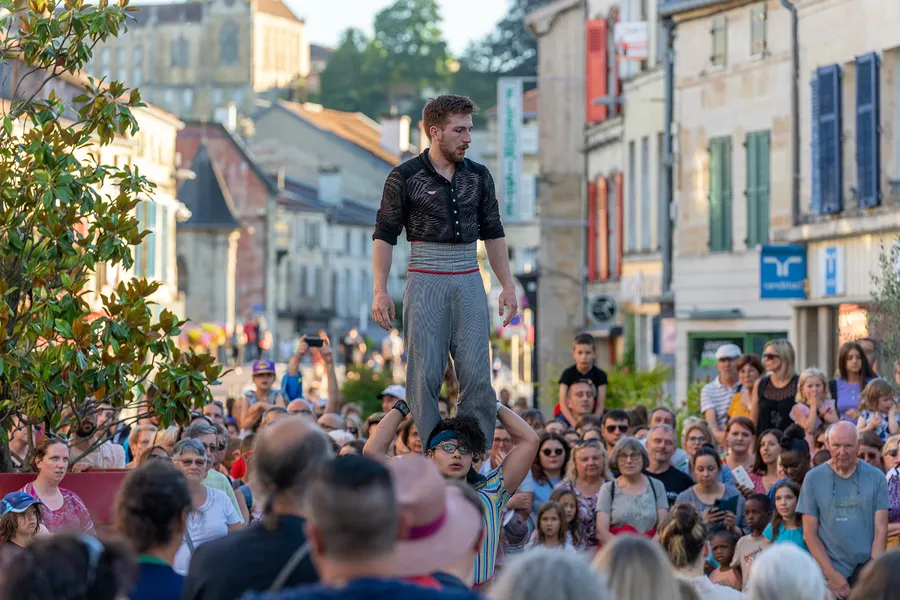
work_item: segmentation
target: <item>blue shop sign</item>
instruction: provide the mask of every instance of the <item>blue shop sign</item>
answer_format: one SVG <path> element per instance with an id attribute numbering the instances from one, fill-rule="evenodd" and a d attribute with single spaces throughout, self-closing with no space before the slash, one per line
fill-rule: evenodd
<path id="1" fill-rule="evenodd" d="M 791 245 L 763 245 L 760 254 L 760 299 L 806 299 L 807 261 L 806 250 L 805 246 Z"/>

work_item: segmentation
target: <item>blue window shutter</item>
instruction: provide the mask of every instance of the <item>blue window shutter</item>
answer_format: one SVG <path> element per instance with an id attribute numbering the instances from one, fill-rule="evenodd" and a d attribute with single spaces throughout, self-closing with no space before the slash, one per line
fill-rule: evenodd
<path id="1" fill-rule="evenodd" d="M 842 118 L 841 70 L 837 64 L 819 68 L 817 76 L 819 109 L 818 117 L 819 171 L 821 190 L 822 212 L 829 214 L 841 213 L 843 207 L 842 138 Z"/>
<path id="2" fill-rule="evenodd" d="M 858 186 L 858 204 L 860 208 L 871 208 L 879 205 L 881 198 L 880 165 L 880 99 L 879 70 L 880 62 L 877 54 L 871 53 L 856 58 L 856 151 Z"/>
<path id="3" fill-rule="evenodd" d="M 813 214 L 822 214 L 822 208 L 820 168 L 820 163 L 819 130 L 818 126 L 819 118 L 819 108 L 818 81 L 815 73 L 810 82 L 811 96 L 811 201 L 810 209 Z"/>

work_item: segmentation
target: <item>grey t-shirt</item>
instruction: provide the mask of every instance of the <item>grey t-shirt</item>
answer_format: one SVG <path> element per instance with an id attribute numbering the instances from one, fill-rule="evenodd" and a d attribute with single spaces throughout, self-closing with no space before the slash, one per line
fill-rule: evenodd
<path id="1" fill-rule="evenodd" d="M 828 462 L 813 469 L 807 474 L 802 486 L 797 511 L 802 514 L 818 518 L 818 536 L 822 542 L 835 569 L 845 577 L 850 576 L 857 566 L 864 564 L 870 559 L 874 535 L 875 513 L 880 510 L 888 510 L 890 506 L 885 476 L 881 471 L 859 459 L 855 472 L 847 479 L 836 474 Z"/>
<path id="2" fill-rule="evenodd" d="M 651 530 L 658 525 L 657 520 L 657 509 L 669 510 L 668 501 L 663 483 L 651 477 L 647 477 L 649 484 L 643 493 L 636 494 L 628 493 L 614 481 L 608 482 L 601 487 L 598 498 L 597 511 L 610 513 L 610 527 L 619 527 L 630 524 L 640 535 Z M 615 491 L 614 498 L 612 491 L 614 485 Z"/>
<path id="3" fill-rule="evenodd" d="M 749 530 L 745 519 L 744 512 L 745 500 L 738 490 L 732 486 L 726 484 L 724 493 L 719 500 L 727 501 L 737 496 L 737 510 L 735 514 L 736 525 L 745 532 Z M 705 511 L 715 507 L 714 504 L 705 504 L 696 494 L 693 486 L 677 495 L 676 503 L 686 502 L 694 505 L 698 512 L 702 514 Z M 710 539 L 714 533 L 725 528 L 725 520 L 721 520 L 708 527 L 708 534 Z"/>

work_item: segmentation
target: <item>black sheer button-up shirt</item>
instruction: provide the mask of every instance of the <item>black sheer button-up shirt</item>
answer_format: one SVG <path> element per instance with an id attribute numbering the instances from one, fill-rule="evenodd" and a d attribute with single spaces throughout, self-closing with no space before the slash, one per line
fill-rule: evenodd
<path id="1" fill-rule="evenodd" d="M 385 183 L 382 202 L 377 214 L 375 232 L 372 240 L 380 239 L 392 245 L 396 244 L 402 228 L 406 227 L 408 240 L 444 243 L 470 243 L 479 239 L 484 240 L 502 238 L 504 234 L 492 176 L 486 167 L 467 159 L 458 164 L 450 182 L 435 170 L 426 152 L 405 162 L 392 170 Z"/>

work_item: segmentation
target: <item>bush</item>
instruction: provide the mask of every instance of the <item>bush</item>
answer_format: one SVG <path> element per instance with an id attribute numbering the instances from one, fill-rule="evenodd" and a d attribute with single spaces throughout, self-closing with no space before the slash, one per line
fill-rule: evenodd
<path id="1" fill-rule="evenodd" d="M 342 395 L 345 403 L 356 403 L 363 407 L 363 418 L 381 410 L 381 403 L 377 396 L 387 387 L 394 383 L 390 375 L 386 373 L 379 373 L 366 366 L 350 365 L 347 369 L 346 378 L 341 390 Z"/>

